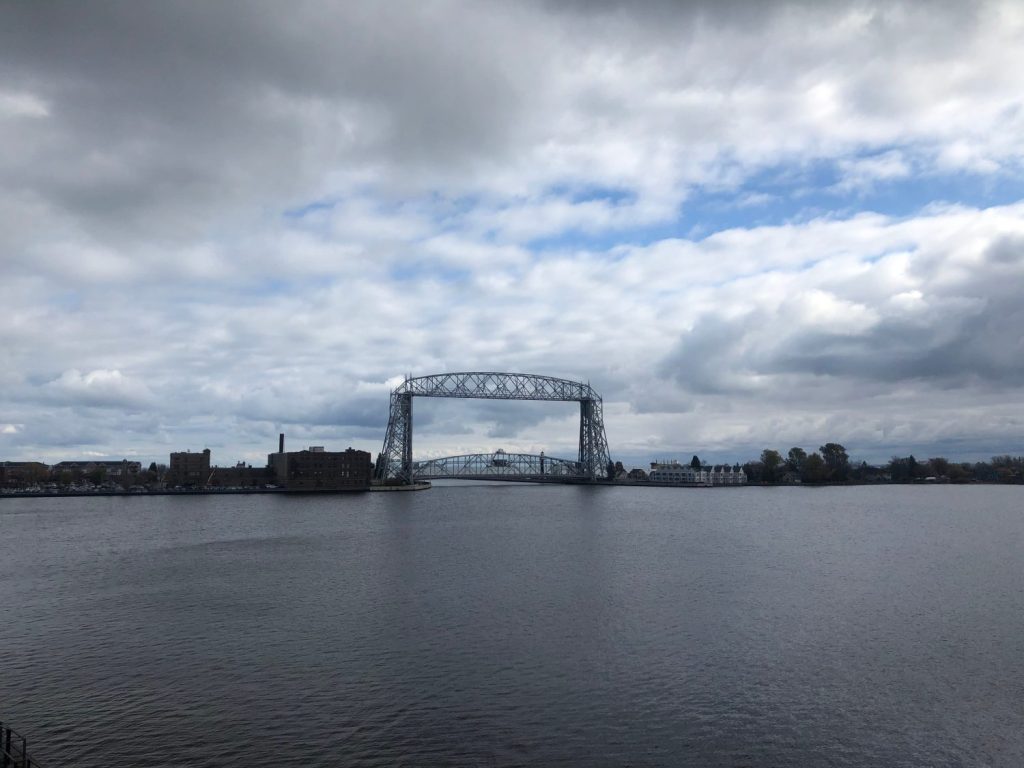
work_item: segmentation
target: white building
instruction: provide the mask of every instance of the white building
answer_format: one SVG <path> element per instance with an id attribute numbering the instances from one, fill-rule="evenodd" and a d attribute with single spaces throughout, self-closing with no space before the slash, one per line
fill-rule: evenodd
<path id="1" fill-rule="evenodd" d="M 744 470 L 738 465 L 702 465 L 699 469 L 688 464 L 681 464 L 675 460 L 667 462 L 652 462 L 648 478 L 652 482 L 691 484 L 710 486 L 717 485 L 739 485 L 746 484 L 746 476 Z"/>
<path id="2" fill-rule="evenodd" d="M 714 465 L 711 469 L 711 485 L 737 485 L 746 484 L 747 478 L 743 469 L 739 464 L 732 465 L 725 464 L 721 465 Z"/>

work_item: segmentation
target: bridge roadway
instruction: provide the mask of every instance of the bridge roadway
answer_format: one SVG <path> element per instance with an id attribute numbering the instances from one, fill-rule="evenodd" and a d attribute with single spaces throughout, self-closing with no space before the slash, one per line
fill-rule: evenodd
<path id="1" fill-rule="evenodd" d="M 576 461 L 540 455 L 509 453 L 499 450 L 493 453 L 461 455 L 413 462 L 413 475 L 416 480 L 469 479 L 518 482 L 573 483 L 592 482 L 588 472 Z"/>

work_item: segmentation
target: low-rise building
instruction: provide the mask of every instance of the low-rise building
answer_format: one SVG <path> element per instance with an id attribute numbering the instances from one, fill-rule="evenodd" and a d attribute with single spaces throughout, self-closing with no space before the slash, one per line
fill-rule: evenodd
<path id="1" fill-rule="evenodd" d="M 656 482 L 712 486 L 717 485 L 737 485 L 746 484 L 746 476 L 744 470 L 738 465 L 710 465 L 702 464 L 699 468 L 673 460 L 668 462 L 652 462 L 648 478 L 650 482 Z"/>
<path id="2" fill-rule="evenodd" d="M 741 466 L 737 464 L 732 465 L 725 464 L 721 465 L 713 465 L 711 472 L 711 485 L 741 485 L 746 484 L 746 476 L 745 472 Z"/>
<path id="3" fill-rule="evenodd" d="M 240 462 L 233 467 L 211 467 L 209 485 L 221 488 L 257 488 L 274 482 L 274 478 L 270 467 L 256 467 Z"/>
<path id="4" fill-rule="evenodd" d="M 675 460 L 652 462 L 648 478 L 650 482 L 689 484 L 706 484 L 707 479 L 703 469 L 697 469 L 688 464 L 682 464 Z"/>
<path id="5" fill-rule="evenodd" d="M 141 463 L 137 461 L 123 460 L 83 460 L 63 461 L 51 466 L 51 474 L 56 480 L 66 473 L 73 477 L 99 473 L 105 480 L 124 481 L 131 479 L 141 472 Z"/>
<path id="6" fill-rule="evenodd" d="M 0 487 L 7 487 L 16 488 L 29 486 L 48 480 L 50 473 L 50 468 L 44 463 L 32 461 L 2 461 L 0 465 Z"/>

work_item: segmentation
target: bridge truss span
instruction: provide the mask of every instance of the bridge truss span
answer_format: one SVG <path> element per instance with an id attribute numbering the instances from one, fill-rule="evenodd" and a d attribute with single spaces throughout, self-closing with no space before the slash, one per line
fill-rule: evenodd
<path id="1" fill-rule="evenodd" d="M 395 393 L 405 392 L 412 395 L 431 397 L 518 400 L 578 401 L 588 399 L 601 399 L 590 386 L 581 382 L 531 374 L 484 372 L 465 372 L 440 374 L 407 379 L 395 389 Z"/>
<path id="2" fill-rule="evenodd" d="M 438 458 L 414 462 L 414 475 L 419 480 L 446 479 L 468 479 L 558 481 L 580 479 L 587 479 L 576 461 L 540 455 L 509 453 L 500 450 L 492 454 L 473 454 Z"/>
<path id="3" fill-rule="evenodd" d="M 534 374 L 491 372 L 459 372 L 407 378 L 392 391 L 388 427 L 382 452 L 377 461 L 376 479 L 409 483 L 417 474 L 417 467 L 412 457 L 413 413 L 413 397 L 429 397 L 580 402 L 580 420 L 578 474 L 593 481 L 604 473 L 610 457 L 603 419 L 602 398 L 586 383 Z"/>

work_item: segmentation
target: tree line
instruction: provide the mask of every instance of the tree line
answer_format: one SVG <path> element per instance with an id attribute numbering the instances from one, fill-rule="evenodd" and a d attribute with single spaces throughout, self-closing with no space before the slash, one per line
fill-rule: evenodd
<path id="1" fill-rule="evenodd" d="M 919 461 L 913 456 L 894 456 L 884 465 L 870 465 L 866 462 L 851 462 L 846 449 L 841 444 L 829 442 L 810 454 L 800 447 L 792 447 L 785 456 L 775 449 L 764 449 L 758 459 L 742 465 L 749 483 L 865 483 L 888 482 L 894 483 L 937 482 L 963 483 L 978 482 L 1001 483 L 1024 483 L 1024 456 L 995 455 L 990 462 L 958 462 L 942 457 L 934 457 Z"/>

